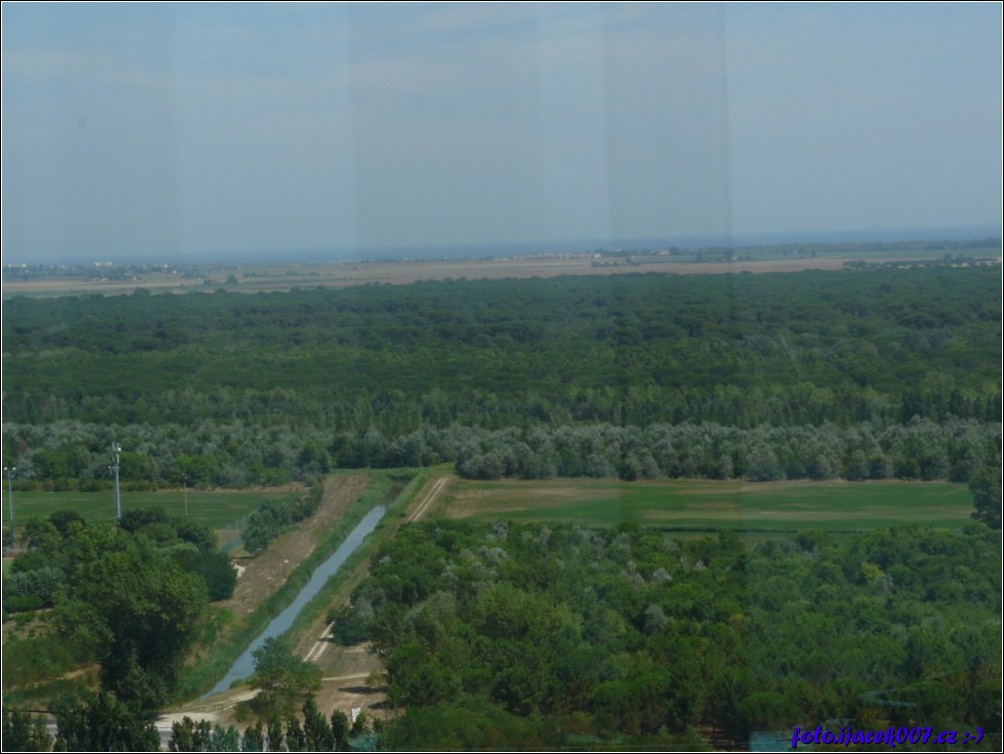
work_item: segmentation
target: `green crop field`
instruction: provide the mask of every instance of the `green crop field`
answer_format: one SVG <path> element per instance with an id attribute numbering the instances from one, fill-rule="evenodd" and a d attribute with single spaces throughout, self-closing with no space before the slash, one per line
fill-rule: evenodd
<path id="1" fill-rule="evenodd" d="M 269 498 L 282 498 L 289 494 L 288 490 L 222 490 L 218 491 L 190 490 L 186 493 L 178 490 L 167 491 L 121 492 L 122 513 L 136 508 L 163 507 L 169 516 L 191 517 L 214 528 L 223 527 L 249 514 Z M 91 523 L 113 523 L 115 514 L 114 492 L 108 490 L 97 492 L 14 492 L 14 524 L 19 524 L 29 517 L 46 517 L 57 510 L 74 510 Z M 5 526 L 10 520 L 9 501 L 4 494 L 3 519 Z"/>
<path id="2" fill-rule="evenodd" d="M 439 509 L 449 518 L 530 520 L 576 522 L 586 525 L 614 525 L 624 522 L 699 530 L 730 529 L 753 531 L 790 531 L 809 528 L 836 531 L 856 531 L 909 523 L 924 524 L 940 528 L 960 528 L 971 522 L 973 499 L 966 485 L 940 482 L 871 481 L 867 482 L 828 481 L 824 482 L 800 481 L 762 483 L 686 480 L 643 482 L 565 480 L 481 482 L 457 480 Z"/>

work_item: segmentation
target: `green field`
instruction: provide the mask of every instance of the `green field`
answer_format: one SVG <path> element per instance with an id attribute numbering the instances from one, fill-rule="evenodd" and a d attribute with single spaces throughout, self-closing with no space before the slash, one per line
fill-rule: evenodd
<path id="1" fill-rule="evenodd" d="M 577 522 L 585 525 L 606 526 L 625 522 L 697 530 L 791 531 L 808 528 L 835 531 L 857 531 L 911 523 L 958 529 L 972 522 L 973 499 L 966 485 L 938 482 L 875 481 L 863 482 L 828 481 L 824 482 L 800 481 L 762 483 L 686 480 L 642 482 L 565 480 L 480 482 L 457 479 L 439 510 L 451 518 L 499 519 Z"/>
<path id="2" fill-rule="evenodd" d="M 282 498 L 291 493 L 287 490 L 222 490 L 218 491 L 192 490 L 186 492 L 178 490 L 166 491 L 121 492 L 122 513 L 132 509 L 160 506 L 170 516 L 191 517 L 213 528 L 221 528 L 249 514 L 269 498 Z M 90 523 L 113 523 L 115 515 L 114 493 L 109 490 L 97 492 L 14 492 L 14 522 L 16 526 L 31 517 L 43 518 L 58 510 L 74 510 Z M 3 519 L 5 525 L 11 521 L 8 498 L 4 494 Z"/>

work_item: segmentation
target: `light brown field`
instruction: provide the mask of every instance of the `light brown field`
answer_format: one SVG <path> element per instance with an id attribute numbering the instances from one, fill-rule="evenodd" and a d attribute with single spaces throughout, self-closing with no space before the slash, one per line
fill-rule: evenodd
<path id="1" fill-rule="evenodd" d="M 560 257 L 556 256 L 457 260 L 347 262 L 309 264 L 249 265 L 205 270 L 205 277 L 193 279 L 170 273 L 143 274 L 129 280 L 107 280 L 72 277 L 22 281 L 3 280 L 3 297 L 78 295 L 88 293 L 119 295 L 145 289 L 155 293 L 211 292 L 219 288 L 235 292 L 287 291 L 293 288 L 344 287 L 367 284 L 405 285 L 424 280 L 469 279 L 519 279 L 568 275 L 605 276 L 630 273 L 697 274 L 792 272 L 812 269 L 825 270 L 841 269 L 845 262 L 858 257 L 829 255 L 817 258 L 756 260 L 725 263 L 699 263 L 656 258 L 610 266 L 593 266 L 594 259 L 581 256 Z M 236 286 L 213 280 L 225 280 L 229 274 L 235 274 L 239 282 Z"/>

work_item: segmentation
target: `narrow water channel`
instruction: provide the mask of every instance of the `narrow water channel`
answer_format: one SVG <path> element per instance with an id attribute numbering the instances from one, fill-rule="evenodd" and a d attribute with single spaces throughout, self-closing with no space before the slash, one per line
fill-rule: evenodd
<path id="1" fill-rule="evenodd" d="M 249 646 L 246 650 L 236 661 L 224 677 L 203 698 L 225 691 L 236 681 L 248 678 L 254 673 L 254 663 L 253 652 L 262 646 L 267 639 L 277 637 L 289 629 L 297 615 L 344 563 L 362 542 L 365 537 L 373 531 L 386 512 L 385 506 L 376 506 L 357 525 L 333 554 L 314 571 L 309 581 L 289 606 L 284 609 Z"/>

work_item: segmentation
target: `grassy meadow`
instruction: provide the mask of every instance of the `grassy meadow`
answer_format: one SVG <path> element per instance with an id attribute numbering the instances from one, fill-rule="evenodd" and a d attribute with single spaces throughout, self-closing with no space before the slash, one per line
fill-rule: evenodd
<path id="1" fill-rule="evenodd" d="M 130 492 L 122 491 L 121 496 L 122 512 L 138 508 L 163 507 L 169 516 L 191 517 L 213 528 L 221 528 L 249 514 L 269 498 L 281 498 L 292 493 L 287 489 L 277 490 L 260 489 L 248 490 L 199 490 L 191 489 L 186 492 L 182 490 Z M 110 489 L 96 492 L 50 492 L 34 491 L 14 492 L 14 522 L 16 526 L 31 517 L 44 518 L 58 510 L 74 510 L 90 523 L 113 523 L 115 516 L 114 494 Z M 10 522 L 9 500 L 4 494 L 3 519 L 5 526 Z"/>
<path id="2" fill-rule="evenodd" d="M 703 531 L 722 529 L 757 531 L 792 531 L 809 528 L 834 531 L 858 531 L 912 523 L 957 530 L 972 521 L 973 499 L 966 485 L 942 482 L 874 481 L 793 481 L 754 483 L 740 481 L 674 480 L 625 482 L 616 480 L 561 479 L 525 481 L 480 481 L 455 479 L 436 507 L 447 518 L 499 519 L 574 522 L 592 526 L 610 526 L 624 522 Z M 122 492 L 122 510 L 160 506 L 171 516 L 190 517 L 220 529 L 249 514 L 267 499 L 293 494 L 286 490 L 256 489 Z M 32 516 L 43 518 L 58 510 L 73 510 L 92 523 L 113 523 L 115 498 L 110 490 L 96 492 L 16 492 L 14 496 L 15 525 Z M 4 495 L 3 521 L 9 525 L 9 503 Z"/>
<path id="3" fill-rule="evenodd" d="M 616 525 L 623 522 L 702 531 L 725 529 L 778 532 L 811 529 L 834 531 L 857 531 L 907 524 L 925 524 L 933 527 L 959 529 L 972 521 L 973 499 L 966 485 L 941 482 L 873 481 L 861 482 L 831 481 L 794 481 L 759 483 L 728 481 L 681 480 L 642 482 L 561 479 L 542 481 L 509 481 L 487 482 L 456 480 L 438 509 L 449 518 L 497 519 L 572 522 L 595 526 Z"/>

